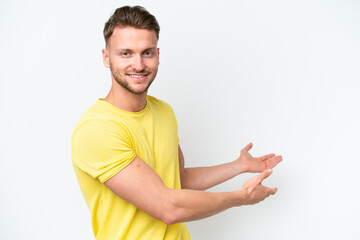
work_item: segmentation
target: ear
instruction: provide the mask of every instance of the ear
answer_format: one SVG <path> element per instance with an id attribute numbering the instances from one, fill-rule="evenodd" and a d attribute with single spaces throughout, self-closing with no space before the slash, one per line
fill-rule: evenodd
<path id="1" fill-rule="evenodd" d="M 160 64 L 159 57 L 160 53 L 160 49 L 158 48 L 157 47 L 158 59 L 158 64 Z"/>
<path id="2" fill-rule="evenodd" d="M 108 68 L 110 68 L 110 64 L 109 53 L 107 49 L 102 49 L 103 61 L 104 66 Z"/>

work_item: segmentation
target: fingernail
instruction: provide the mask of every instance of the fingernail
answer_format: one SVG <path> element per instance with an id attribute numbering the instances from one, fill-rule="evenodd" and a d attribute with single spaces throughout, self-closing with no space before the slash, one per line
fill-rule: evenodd
<path id="1" fill-rule="evenodd" d="M 272 169 L 268 169 L 268 172 L 271 173 L 272 171 Z"/>

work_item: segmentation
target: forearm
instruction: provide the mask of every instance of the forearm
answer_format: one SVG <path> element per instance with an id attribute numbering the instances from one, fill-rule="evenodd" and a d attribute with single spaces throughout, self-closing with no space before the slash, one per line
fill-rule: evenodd
<path id="1" fill-rule="evenodd" d="M 213 193 L 201 191 L 184 189 L 178 190 L 171 189 L 167 197 L 167 206 L 164 210 L 166 215 L 163 220 L 166 224 L 172 224 L 180 222 L 184 222 L 202 219 L 213 215 L 223 211 L 231 207 L 237 206 L 241 206 L 241 201 L 238 192 L 233 192 Z"/>
<path id="2" fill-rule="evenodd" d="M 190 221 L 205 218 L 225 210 L 230 207 L 255 204 L 276 193 L 277 188 L 270 188 L 264 186 L 260 183 L 272 173 L 272 169 L 267 169 L 260 174 L 250 179 L 243 185 L 241 189 L 233 192 L 215 193 L 210 193 L 201 191 L 184 189 L 180 190 L 171 190 L 167 197 L 170 206 L 169 216 L 171 216 L 170 224 L 179 222 Z"/>
<path id="3" fill-rule="evenodd" d="M 231 162 L 219 165 L 210 167 L 205 167 L 185 168 L 184 173 L 181 180 L 182 186 L 183 190 L 184 189 L 205 190 L 228 180 L 236 176 L 241 173 L 241 169 L 236 162 Z"/>

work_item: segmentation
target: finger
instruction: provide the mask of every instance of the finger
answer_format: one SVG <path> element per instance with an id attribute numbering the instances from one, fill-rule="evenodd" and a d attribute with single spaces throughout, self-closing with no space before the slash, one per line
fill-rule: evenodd
<path id="1" fill-rule="evenodd" d="M 251 144 L 250 142 L 244 149 L 248 151 L 250 151 L 250 150 L 253 146 L 252 142 Z"/>
<path id="2" fill-rule="evenodd" d="M 278 188 L 271 188 L 270 190 L 270 194 L 273 195 L 278 191 Z"/>
<path id="3" fill-rule="evenodd" d="M 262 161 L 264 161 L 275 156 L 275 154 L 269 154 L 265 155 L 258 158 Z"/>
<path id="4" fill-rule="evenodd" d="M 275 167 L 278 163 L 282 161 L 282 156 L 280 155 L 278 156 L 276 156 L 272 158 L 268 159 L 267 163 L 266 161 L 265 164 L 266 168 L 271 168 Z"/>
<path id="5" fill-rule="evenodd" d="M 272 169 L 266 169 L 266 170 L 261 173 L 262 174 L 257 175 L 258 181 L 260 183 L 269 176 L 271 175 L 272 171 Z"/>

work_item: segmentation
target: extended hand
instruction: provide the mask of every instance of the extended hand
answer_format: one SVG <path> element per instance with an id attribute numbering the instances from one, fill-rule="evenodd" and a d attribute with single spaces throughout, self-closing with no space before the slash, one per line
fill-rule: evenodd
<path id="1" fill-rule="evenodd" d="M 251 156 L 249 152 L 253 145 L 252 142 L 245 147 L 241 151 L 240 157 L 235 161 L 239 164 L 241 172 L 261 172 L 267 169 L 269 169 L 275 167 L 278 163 L 282 161 L 282 156 L 273 154 L 263 155 L 265 156 L 255 158 Z"/>
<path id="2" fill-rule="evenodd" d="M 274 194 L 277 192 L 277 188 L 271 188 L 261 185 L 262 181 L 266 178 L 272 173 L 272 169 L 267 169 L 260 174 L 252 178 L 245 183 L 239 191 L 240 197 L 240 205 L 250 205 L 255 204 L 263 200 L 269 196 Z"/>

